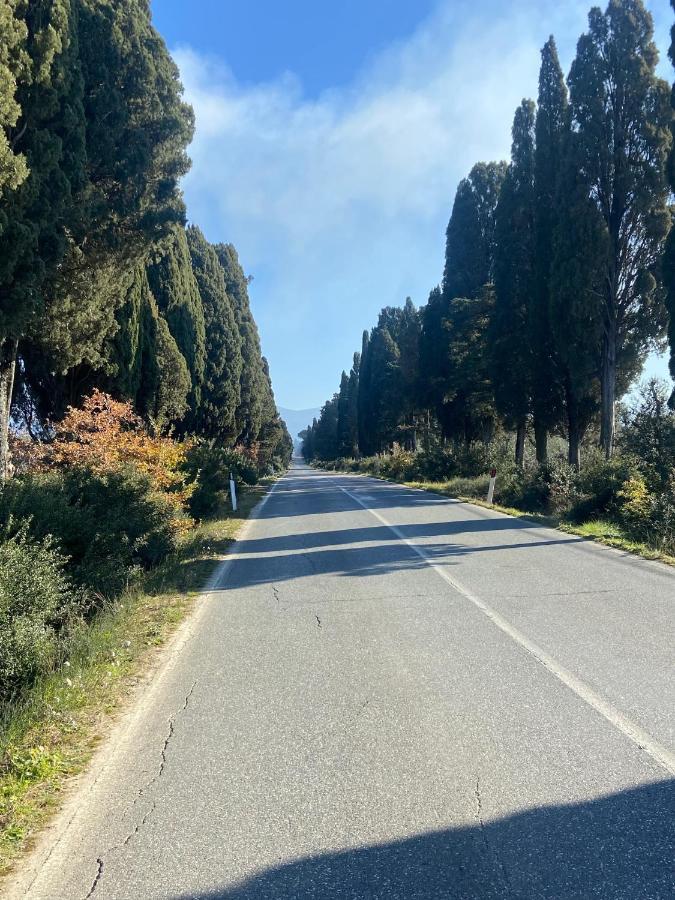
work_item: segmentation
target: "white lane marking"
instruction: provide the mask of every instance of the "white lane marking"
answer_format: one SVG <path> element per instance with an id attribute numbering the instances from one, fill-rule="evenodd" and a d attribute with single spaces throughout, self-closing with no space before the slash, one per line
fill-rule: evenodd
<path id="1" fill-rule="evenodd" d="M 671 774 L 675 775 L 675 754 L 657 742 L 643 729 L 629 719 L 588 685 L 577 677 L 479 598 L 452 578 L 448 572 L 427 555 L 422 547 L 410 541 L 398 527 L 388 522 L 375 510 L 365 504 L 360 497 L 345 488 L 339 486 L 340 490 L 374 516 L 420 557 L 458 593 L 473 604 L 503 632 L 528 652 L 552 674 L 642 750 L 648 753 L 654 760 Z"/>

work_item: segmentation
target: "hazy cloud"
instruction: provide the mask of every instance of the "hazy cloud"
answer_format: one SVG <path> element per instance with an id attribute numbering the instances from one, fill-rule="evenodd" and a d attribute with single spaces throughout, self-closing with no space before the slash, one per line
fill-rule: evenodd
<path id="1" fill-rule="evenodd" d="M 523 96 L 536 96 L 540 49 L 551 31 L 556 35 L 565 67 L 586 21 L 587 3 L 521 1 L 503 6 L 478 1 L 473 3 L 446 2 L 408 40 L 387 49 L 345 89 L 326 92 L 317 99 L 308 99 L 292 73 L 272 83 L 241 87 L 221 60 L 204 58 L 188 47 L 175 51 L 188 98 L 196 110 L 197 132 L 191 151 L 194 166 L 185 183 L 190 217 L 201 224 L 211 239 L 234 241 L 247 268 L 255 277 L 252 296 L 280 402 L 287 406 L 312 406 L 322 401 L 335 389 L 341 368 L 348 366 L 363 327 L 371 325 L 381 305 L 401 302 L 408 293 L 421 304 L 441 274 L 444 230 L 456 184 L 474 162 L 508 156 L 512 113 Z"/>

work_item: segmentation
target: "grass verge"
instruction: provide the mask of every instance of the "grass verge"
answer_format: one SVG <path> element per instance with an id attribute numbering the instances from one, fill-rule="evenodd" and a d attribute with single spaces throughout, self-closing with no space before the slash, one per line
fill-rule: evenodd
<path id="1" fill-rule="evenodd" d="M 177 552 L 153 571 L 141 574 L 118 601 L 111 604 L 77 634 L 69 656 L 62 667 L 35 685 L 20 703 L 0 705 L 0 877 L 7 874 L 18 856 L 59 805 L 59 799 L 69 778 L 83 770 L 117 714 L 127 703 L 138 683 L 159 663 L 159 649 L 190 610 L 218 560 L 225 556 L 243 523 L 266 489 L 265 483 L 242 492 L 237 513 L 225 512 L 212 520 L 201 523 L 185 535 Z"/>

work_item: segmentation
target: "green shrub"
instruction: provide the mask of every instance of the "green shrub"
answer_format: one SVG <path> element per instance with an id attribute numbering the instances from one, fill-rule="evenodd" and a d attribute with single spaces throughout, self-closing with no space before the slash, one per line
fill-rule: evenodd
<path id="1" fill-rule="evenodd" d="M 66 559 L 56 548 L 52 539 L 35 540 L 29 537 L 25 522 L 16 534 L 0 546 L 0 700 L 5 700 L 40 674 L 48 672 L 53 665 L 58 643 L 57 630 L 72 611 L 77 609 L 81 600 L 64 571 Z"/>
<path id="2" fill-rule="evenodd" d="M 231 472 L 237 481 L 250 485 L 257 484 L 258 475 L 255 465 L 240 451 L 209 446 L 205 443 L 196 443 L 188 452 L 184 468 L 194 486 L 189 502 L 190 513 L 196 518 L 201 519 L 214 514 L 226 501 L 229 491 L 229 481 Z"/>
<path id="3" fill-rule="evenodd" d="M 77 583 L 87 588 L 89 596 L 114 596 L 126 585 L 132 567 L 147 568 L 158 563 L 175 548 L 177 535 L 183 523 L 177 508 L 166 495 L 154 489 L 149 477 L 130 467 L 113 472 L 96 474 L 87 469 L 79 468 L 18 477 L 7 482 L 0 495 L 0 523 L 9 537 L 14 533 L 14 522 L 27 521 L 31 536 L 39 540 L 51 535 L 70 559 L 72 576 Z"/>

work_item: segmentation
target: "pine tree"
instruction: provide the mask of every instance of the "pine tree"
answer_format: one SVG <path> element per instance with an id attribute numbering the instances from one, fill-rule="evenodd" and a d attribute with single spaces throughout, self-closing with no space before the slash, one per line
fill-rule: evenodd
<path id="1" fill-rule="evenodd" d="M 528 326 L 530 305 L 534 291 L 534 267 L 535 257 L 534 234 L 534 144 L 535 110 L 533 101 L 523 100 L 516 112 L 513 123 L 511 163 L 502 185 L 496 210 L 495 243 L 495 305 L 490 324 L 490 353 L 496 408 L 508 426 L 516 429 L 516 464 L 523 468 L 527 417 L 529 413 L 533 379 L 531 346 Z"/>
<path id="2" fill-rule="evenodd" d="M 652 18 L 640 0 L 610 0 L 605 14 L 595 7 L 589 15 L 589 31 L 580 38 L 569 79 L 573 125 L 579 136 L 579 161 L 588 178 L 590 193 L 607 233 L 600 304 L 603 324 L 601 363 L 602 400 L 601 443 L 608 459 L 612 454 L 615 430 L 615 404 L 617 393 L 625 389 L 640 368 L 655 339 L 662 334 L 665 322 L 662 300 L 653 272 L 671 221 L 666 206 L 668 188 L 665 176 L 665 161 L 671 142 L 669 127 L 672 115 L 668 86 L 655 75 L 658 53 L 654 43 Z"/>
<path id="3" fill-rule="evenodd" d="M 548 457 L 548 435 L 562 418 L 563 391 L 555 358 L 550 314 L 551 304 L 551 282 L 558 183 L 561 175 L 563 149 L 568 123 L 568 96 L 554 38 L 551 36 L 542 49 L 535 133 L 535 264 L 534 271 L 535 283 L 530 304 L 528 325 L 531 353 L 532 374 L 531 387 L 537 462 L 544 465 Z"/>
<path id="4" fill-rule="evenodd" d="M 236 413 L 236 423 L 238 435 L 238 441 L 250 447 L 256 441 L 263 423 L 263 406 L 265 390 L 265 378 L 262 365 L 262 357 L 257 327 L 251 313 L 246 279 L 235 249 L 231 244 L 218 244 L 215 248 L 224 272 L 226 291 L 232 303 L 241 342 L 242 368 L 240 382 L 240 401 Z"/>
<path id="5" fill-rule="evenodd" d="M 189 397 L 189 413 L 184 424 L 187 430 L 192 430 L 199 415 L 205 371 L 205 328 L 202 301 L 194 274 L 185 229 L 178 227 L 153 255 L 147 269 L 149 285 L 162 317 L 166 320 L 170 332 L 187 364 L 191 379 L 191 389 Z"/>
<path id="6" fill-rule="evenodd" d="M 194 423 L 194 430 L 200 435 L 229 444 L 237 437 L 236 412 L 241 400 L 241 377 L 242 369 L 241 340 L 232 305 L 226 291 L 224 273 L 214 249 L 206 240 L 200 229 L 196 225 L 186 229 L 193 270 L 203 305 L 206 342 L 205 370 L 201 401 Z"/>

